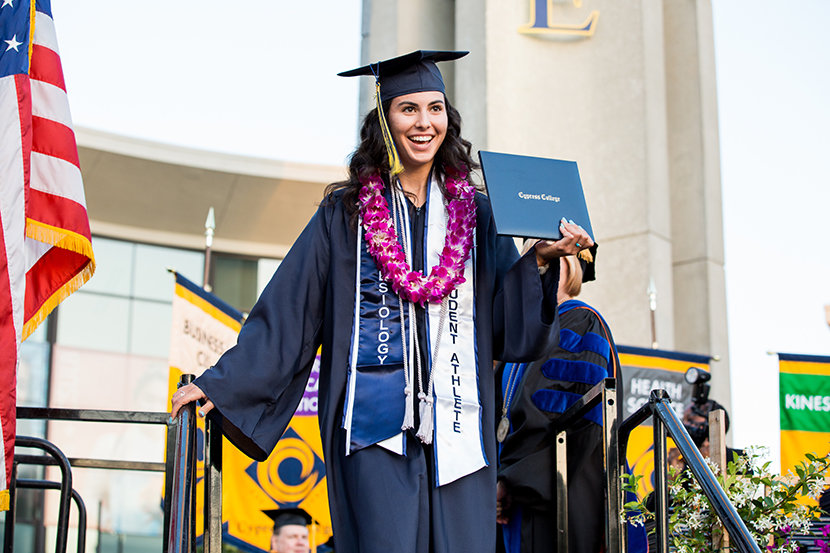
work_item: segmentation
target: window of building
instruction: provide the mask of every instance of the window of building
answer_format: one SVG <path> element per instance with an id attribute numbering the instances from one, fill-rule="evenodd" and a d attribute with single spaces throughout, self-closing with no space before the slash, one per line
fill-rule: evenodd
<path id="1" fill-rule="evenodd" d="M 95 274 L 82 288 L 64 301 L 58 310 L 56 340 L 59 345 L 92 350 L 166 358 L 168 355 L 174 279 L 166 269 L 172 268 L 200 285 L 204 269 L 204 256 L 203 252 L 134 243 L 98 237 L 93 237 L 93 244 L 97 265 Z"/>

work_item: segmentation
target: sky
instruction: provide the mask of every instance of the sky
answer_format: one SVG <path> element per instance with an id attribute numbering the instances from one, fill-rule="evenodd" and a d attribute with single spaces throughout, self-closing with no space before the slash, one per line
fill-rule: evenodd
<path id="1" fill-rule="evenodd" d="M 343 164 L 355 145 L 357 120 L 357 79 L 336 78 L 336 73 L 360 65 L 361 11 L 360 0 L 270 1 L 238 3 L 216 0 L 167 0 L 156 9 L 146 4 L 97 0 L 53 0 L 54 15 L 74 122 L 77 126 L 201 149 L 310 163 Z M 830 21 L 830 1 L 808 0 L 790 3 L 768 0 L 713 0 L 717 75 L 727 294 L 732 380 L 732 439 L 734 446 L 769 445 L 774 466 L 778 459 L 778 359 L 768 351 L 830 355 L 830 331 L 822 307 L 830 302 L 830 190 L 826 160 L 830 151 L 830 42 L 824 26 Z"/>

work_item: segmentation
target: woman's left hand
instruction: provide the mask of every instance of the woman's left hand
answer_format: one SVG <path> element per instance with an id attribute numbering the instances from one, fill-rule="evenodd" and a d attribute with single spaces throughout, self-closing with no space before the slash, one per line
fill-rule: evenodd
<path id="1" fill-rule="evenodd" d="M 582 227 L 572 222 L 567 221 L 563 218 L 560 222 L 560 231 L 562 235 L 561 239 L 556 241 L 544 240 L 537 242 L 535 249 L 538 265 L 542 266 L 558 258 L 570 255 L 576 255 L 580 251 L 594 245 L 593 241 Z"/>
<path id="2" fill-rule="evenodd" d="M 177 390 L 171 399 L 172 406 L 171 415 L 171 422 L 176 418 L 181 408 L 194 401 L 204 400 L 204 403 L 200 408 L 197 403 L 197 412 L 200 418 L 204 418 L 207 414 L 214 406 L 213 402 L 209 400 L 201 389 L 193 383 L 190 383 Z"/>

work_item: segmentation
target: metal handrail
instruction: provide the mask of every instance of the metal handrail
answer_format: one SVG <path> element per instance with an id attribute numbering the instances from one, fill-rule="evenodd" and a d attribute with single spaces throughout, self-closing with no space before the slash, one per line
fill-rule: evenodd
<path id="1" fill-rule="evenodd" d="M 41 449 L 50 455 L 57 463 L 61 471 L 61 481 L 59 485 L 60 494 L 58 518 L 55 553 L 66 553 L 70 502 L 72 495 L 72 476 L 70 464 L 62 451 L 50 442 L 42 438 L 23 436 L 15 436 L 15 446 L 28 448 Z M 13 504 L 6 516 L 6 534 L 4 546 L 5 553 L 11 553 L 13 546 L 13 530 L 10 532 L 10 526 L 14 520 Z M 13 486 L 18 487 L 16 478 Z"/>
<path id="2" fill-rule="evenodd" d="M 653 418 L 654 434 L 656 513 L 657 553 L 668 553 L 668 495 L 666 437 L 671 436 L 729 535 L 735 547 L 742 553 L 761 553 L 760 549 L 711 471 L 680 420 L 669 405 L 671 399 L 665 390 L 652 390 L 649 402 L 617 426 L 616 379 L 608 378 L 597 384 L 553 422 L 550 434 L 556 441 L 557 551 L 567 551 L 568 539 L 567 498 L 567 429 L 597 405 L 603 406 L 603 449 L 605 464 L 605 484 L 608 500 L 606 504 L 606 550 L 615 553 L 625 553 L 627 540 L 619 516 L 623 502 L 621 475 L 625 469 L 627 445 L 631 431 L 649 418 Z"/>
<path id="3" fill-rule="evenodd" d="M 69 457 L 68 460 L 71 467 L 76 468 L 89 468 L 119 470 L 129 470 L 149 472 L 165 472 L 166 468 L 165 463 L 157 462 L 121 461 L 78 458 Z M 47 466 L 54 466 L 59 464 L 55 460 L 50 457 L 45 456 L 27 455 L 15 455 L 15 461 L 21 464 L 25 464 Z"/>
<path id="4" fill-rule="evenodd" d="M 104 410 L 55 408 L 27 407 L 17 406 L 16 414 L 17 420 L 30 419 L 60 421 L 148 424 L 165 425 L 167 434 L 166 438 L 167 446 L 164 464 L 79 458 L 70 459 L 70 465 L 74 467 L 165 472 L 165 498 L 169 498 L 172 490 L 173 454 L 176 438 L 177 427 L 169 422 L 169 414 L 165 412 L 151 412 Z M 165 499 L 163 511 L 163 553 L 165 553 L 168 542 L 170 521 L 170 502 Z M 30 464 L 54 464 L 52 463 L 34 462 Z"/>
<path id="5" fill-rule="evenodd" d="M 71 489 L 71 497 L 74 501 L 78 510 L 78 542 L 77 549 L 78 553 L 85 553 L 87 522 L 87 512 L 85 504 L 83 500 L 76 490 Z M 44 480 L 28 479 L 17 479 L 16 484 L 17 488 L 45 490 L 58 490 L 62 489 L 62 483 Z"/>
<path id="6" fill-rule="evenodd" d="M 174 454 L 174 466 L 170 499 L 171 512 L 167 545 L 167 553 L 195 553 L 195 486 L 196 436 L 195 404 L 191 402 L 181 408 L 177 416 L 176 426 L 178 430 L 176 440 Z M 193 380 L 193 375 L 182 375 L 179 386 L 187 384 Z"/>
<path id="7" fill-rule="evenodd" d="M 162 424 L 167 426 L 167 445 L 164 463 L 75 458 L 69 459 L 69 464 L 74 467 L 165 472 L 165 491 L 162 553 L 194 553 L 196 544 L 195 519 L 196 491 L 195 482 L 196 436 L 195 404 L 190 403 L 183 411 L 174 425 L 168 413 L 80 409 L 17 407 L 17 419 L 37 419 L 92 422 Z M 222 459 L 222 437 L 221 424 L 207 419 L 205 431 L 205 469 L 204 536 L 205 553 L 221 553 L 222 543 L 221 477 Z M 46 456 L 16 455 L 16 462 L 39 465 L 53 465 L 61 463 Z M 14 519 L 7 516 L 6 546 L 3 553 L 10 553 L 12 534 L 7 525 Z M 179 387 L 193 381 L 194 375 L 183 375 Z M 174 525 L 173 516 L 174 504 L 176 508 L 176 520 Z"/>
<path id="8" fill-rule="evenodd" d="M 649 418 L 653 417 L 654 437 L 656 512 L 657 553 L 668 553 L 668 501 L 666 434 L 671 436 L 688 466 L 730 537 L 730 541 L 742 553 L 761 553 L 760 549 L 696 446 L 678 417 L 670 405 L 671 400 L 666 390 L 652 390 L 649 401 L 621 424 L 619 441 L 622 453 L 625 451 L 631 430 Z"/>
<path id="9" fill-rule="evenodd" d="M 620 450 L 617 444 L 617 431 L 618 410 L 615 378 L 607 378 L 598 383 L 559 416 L 553 423 L 553 435 L 555 432 L 555 447 L 557 506 L 557 551 L 568 551 L 568 507 L 567 472 L 567 429 L 598 405 L 602 405 L 603 421 L 603 449 L 605 486 L 608 491 L 606 505 L 606 541 L 608 551 L 625 551 L 625 538 L 619 519 L 619 513 L 622 505 L 621 501 L 620 484 L 621 473 Z"/>

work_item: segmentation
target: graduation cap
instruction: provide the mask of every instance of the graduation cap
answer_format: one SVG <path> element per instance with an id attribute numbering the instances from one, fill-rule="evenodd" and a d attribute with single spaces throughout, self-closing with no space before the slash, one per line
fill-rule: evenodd
<path id="1" fill-rule="evenodd" d="M 467 55 L 468 51 L 446 51 L 418 50 L 405 55 L 367 65 L 359 68 L 338 73 L 338 76 L 348 77 L 357 76 L 374 76 L 376 87 L 376 105 L 382 132 L 388 155 L 392 177 L 404 171 L 394 144 L 382 107 L 382 101 L 413 93 L 429 91 L 445 92 L 445 86 L 436 62 L 451 61 Z"/>
<path id="2" fill-rule="evenodd" d="M 271 518 L 274 522 L 273 532 L 275 533 L 284 526 L 292 525 L 307 526 L 312 523 L 312 518 L 304 509 L 298 508 L 283 508 L 281 509 L 275 509 L 263 510 L 262 512 Z"/>
<path id="3" fill-rule="evenodd" d="M 595 280 L 595 260 L 598 248 L 598 244 L 595 243 L 593 246 L 580 251 L 577 255 L 577 259 L 581 266 L 583 274 L 582 281 L 583 283 Z"/>

